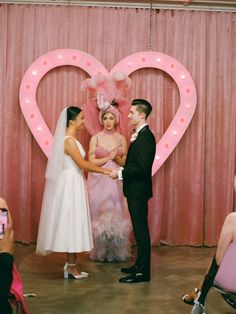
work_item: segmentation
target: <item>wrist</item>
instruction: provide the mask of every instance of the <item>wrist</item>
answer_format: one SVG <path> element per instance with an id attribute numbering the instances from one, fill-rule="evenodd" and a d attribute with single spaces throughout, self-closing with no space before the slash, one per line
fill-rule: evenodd
<path id="1" fill-rule="evenodd" d="M 123 180 L 123 176 L 122 172 L 124 168 L 122 167 L 120 167 L 117 172 L 118 174 L 118 178 L 119 180 Z"/>

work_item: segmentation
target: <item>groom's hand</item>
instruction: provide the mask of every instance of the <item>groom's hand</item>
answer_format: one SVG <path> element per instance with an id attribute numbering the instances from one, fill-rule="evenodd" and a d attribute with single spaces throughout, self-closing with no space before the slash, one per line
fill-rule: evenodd
<path id="1" fill-rule="evenodd" d="M 114 169 L 113 169 L 109 175 L 111 177 L 109 178 L 116 179 L 118 178 L 118 171 Z"/>

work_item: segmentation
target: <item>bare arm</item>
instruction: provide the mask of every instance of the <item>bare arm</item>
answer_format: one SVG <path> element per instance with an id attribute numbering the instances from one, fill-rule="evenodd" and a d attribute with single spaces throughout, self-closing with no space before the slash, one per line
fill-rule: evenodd
<path id="1" fill-rule="evenodd" d="M 70 156 L 79 167 L 84 170 L 90 172 L 94 172 L 98 173 L 109 174 L 110 172 L 109 170 L 99 167 L 88 161 L 84 160 L 80 153 L 80 152 L 75 141 L 71 138 L 67 138 L 65 141 L 64 149 L 66 154 Z"/>
<path id="2" fill-rule="evenodd" d="M 120 166 L 124 166 L 127 154 L 127 143 L 126 139 L 122 136 L 122 146 L 123 154 L 121 158 L 117 153 L 114 159 L 115 162 Z"/>

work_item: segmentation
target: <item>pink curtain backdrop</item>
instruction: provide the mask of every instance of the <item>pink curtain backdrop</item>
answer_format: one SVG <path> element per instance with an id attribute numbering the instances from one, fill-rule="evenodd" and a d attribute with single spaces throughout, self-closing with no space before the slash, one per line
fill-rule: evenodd
<path id="1" fill-rule="evenodd" d="M 173 56 L 188 69 L 196 85 L 198 102 L 195 115 L 181 142 L 163 166 L 153 178 L 154 196 L 150 202 L 150 211 L 149 216 L 152 242 L 155 246 L 161 243 L 171 245 L 215 245 L 225 216 L 235 209 L 235 195 L 233 189 L 233 180 L 235 171 L 236 115 L 236 13 L 166 10 L 154 10 L 152 22 L 152 49 Z M 126 56 L 141 51 L 148 50 L 149 24 L 149 10 L 141 9 L 48 6 L 40 5 L 8 5 L 0 5 L 0 27 L 1 31 L 0 60 L 0 184 L 0 195 L 6 198 L 11 208 L 14 221 L 15 239 L 27 243 L 36 241 L 44 183 L 46 160 L 45 156 L 32 136 L 21 112 L 18 96 L 20 83 L 26 69 L 40 56 L 52 50 L 66 48 L 81 50 L 93 55 L 109 69 Z M 131 74 L 133 86 L 128 98 L 147 98 L 153 105 L 154 109 L 149 121 L 158 141 L 163 134 L 174 116 L 179 104 L 179 97 L 176 85 L 168 75 L 156 69 L 143 69 Z M 67 105 L 83 105 L 87 96 L 81 92 L 80 85 L 87 75 L 84 71 L 74 67 L 64 66 L 51 71 L 41 80 L 37 93 L 38 105 L 49 127 L 53 132 L 60 112 Z M 85 129 L 80 135 L 81 141 L 87 151 L 90 137 Z"/>

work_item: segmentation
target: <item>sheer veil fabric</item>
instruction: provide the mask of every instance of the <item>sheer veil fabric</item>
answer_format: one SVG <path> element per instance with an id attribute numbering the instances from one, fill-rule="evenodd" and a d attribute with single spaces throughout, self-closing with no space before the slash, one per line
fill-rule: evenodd
<path id="1" fill-rule="evenodd" d="M 54 140 L 51 155 L 48 161 L 45 176 L 47 180 L 56 180 L 63 168 L 64 150 L 64 140 L 66 128 L 67 118 L 67 108 L 68 107 L 64 108 L 60 115 L 56 128 L 54 136 Z"/>

